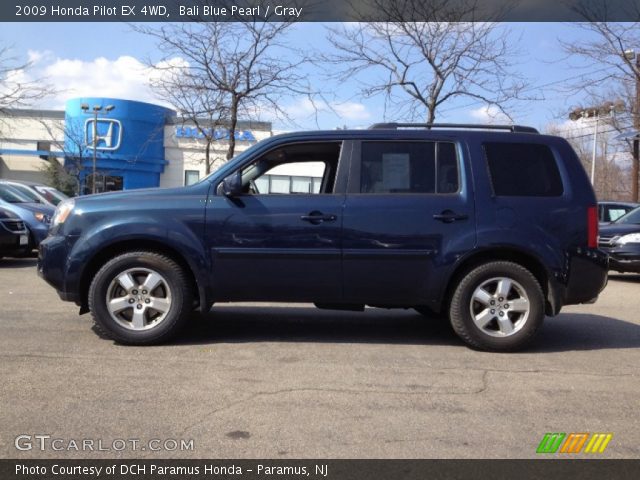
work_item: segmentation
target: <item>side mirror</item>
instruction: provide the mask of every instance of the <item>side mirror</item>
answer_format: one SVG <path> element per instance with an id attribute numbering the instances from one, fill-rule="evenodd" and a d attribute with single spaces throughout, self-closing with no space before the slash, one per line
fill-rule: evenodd
<path id="1" fill-rule="evenodd" d="M 223 194 L 228 197 L 233 197 L 238 196 L 242 194 L 242 182 L 241 171 L 238 170 L 232 174 L 226 177 L 221 184 L 222 195 Z"/>

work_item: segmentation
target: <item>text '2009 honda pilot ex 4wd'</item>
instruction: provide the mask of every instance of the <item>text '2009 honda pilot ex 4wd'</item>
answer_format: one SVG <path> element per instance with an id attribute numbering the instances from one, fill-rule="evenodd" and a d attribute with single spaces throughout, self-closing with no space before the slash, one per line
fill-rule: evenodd
<path id="1" fill-rule="evenodd" d="M 207 312 L 214 302 L 253 301 L 312 302 L 321 308 L 357 310 L 368 306 L 388 308 L 414 308 L 422 313 L 447 315 L 460 338 L 474 348 L 499 351 L 517 350 L 531 340 L 546 316 L 556 315 L 564 305 L 594 301 L 606 283 L 607 257 L 597 249 L 597 200 L 578 158 L 565 139 L 540 134 L 528 127 L 379 124 L 368 130 L 345 130 L 284 134 L 256 144 L 195 185 L 180 188 L 144 190 L 88 196 L 59 204 L 48 238 L 40 246 L 39 272 L 64 299 L 80 305 L 82 313 L 90 310 L 100 332 L 124 344 L 152 344 L 170 339 L 196 309 Z M 282 174 L 294 170 L 308 172 L 308 178 Z"/>

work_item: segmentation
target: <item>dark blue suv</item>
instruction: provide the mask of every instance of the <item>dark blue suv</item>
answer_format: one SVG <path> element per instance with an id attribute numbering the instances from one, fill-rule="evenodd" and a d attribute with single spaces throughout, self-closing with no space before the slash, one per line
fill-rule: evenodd
<path id="1" fill-rule="evenodd" d="M 40 246 L 39 272 L 58 292 L 62 299 L 77 303 L 83 312 L 91 311 L 99 331 L 121 343 L 152 344 L 170 339 L 187 320 L 194 308 L 206 313 L 214 302 L 254 301 L 314 302 L 319 308 L 364 309 L 365 305 L 386 308 L 413 308 L 426 315 L 446 315 L 460 338 L 474 348 L 503 351 L 519 349 L 532 339 L 546 315 L 557 315 L 563 305 L 594 301 L 606 284 L 607 256 L 597 249 L 598 223 L 596 197 L 575 153 L 564 139 L 543 135 L 528 127 L 379 124 L 368 130 L 295 133 L 273 137 L 252 147 L 197 184 L 181 188 L 144 190 L 89 196 L 59 204 L 48 238 Z M 297 169 L 310 172 L 306 182 L 281 173 Z"/>

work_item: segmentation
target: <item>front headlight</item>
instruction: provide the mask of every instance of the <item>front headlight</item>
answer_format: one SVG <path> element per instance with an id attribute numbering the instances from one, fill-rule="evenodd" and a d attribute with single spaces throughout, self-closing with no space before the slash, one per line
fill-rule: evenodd
<path id="1" fill-rule="evenodd" d="M 34 212 L 33 214 L 36 220 L 46 224 L 49 224 L 51 220 L 51 217 L 41 212 Z"/>
<path id="2" fill-rule="evenodd" d="M 616 239 L 614 239 L 614 243 L 618 244 L 619 245 L 624 245 L 628 243 L 640 243 L 640 233 L 634 233 L 630 234 L 624 235 Z"/>
<path id="3" fill-rule="evenodd" d="M 54 228 L 59 225 L 62 225 L 66 220 L 73 209 L 75 203 L 73 199 L 68 199 L 59 203 L 53 216 L 52 221 L 51 227 Z"/>

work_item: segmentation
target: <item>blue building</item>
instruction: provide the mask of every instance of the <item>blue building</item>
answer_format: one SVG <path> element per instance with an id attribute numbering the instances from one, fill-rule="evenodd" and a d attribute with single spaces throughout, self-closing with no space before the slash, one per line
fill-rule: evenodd
<path id="1" fill-rule="evenodd" d="M 87 98 L 67 100 L 65 111 L 65 167 L 69 170 L 78 169 L 80 182 L 89 192 L 92 183 L 93 167 L 93 151 L 95 147 L 97 183 L 103 178 L 113 190 L 155 187 L 160 186 L 160 177 L 168 163 L 165 158 L 164 137 L 164 126 L 176 116 L 174 111 L 163 107 L 142 102 L 100 98 Z"/>

